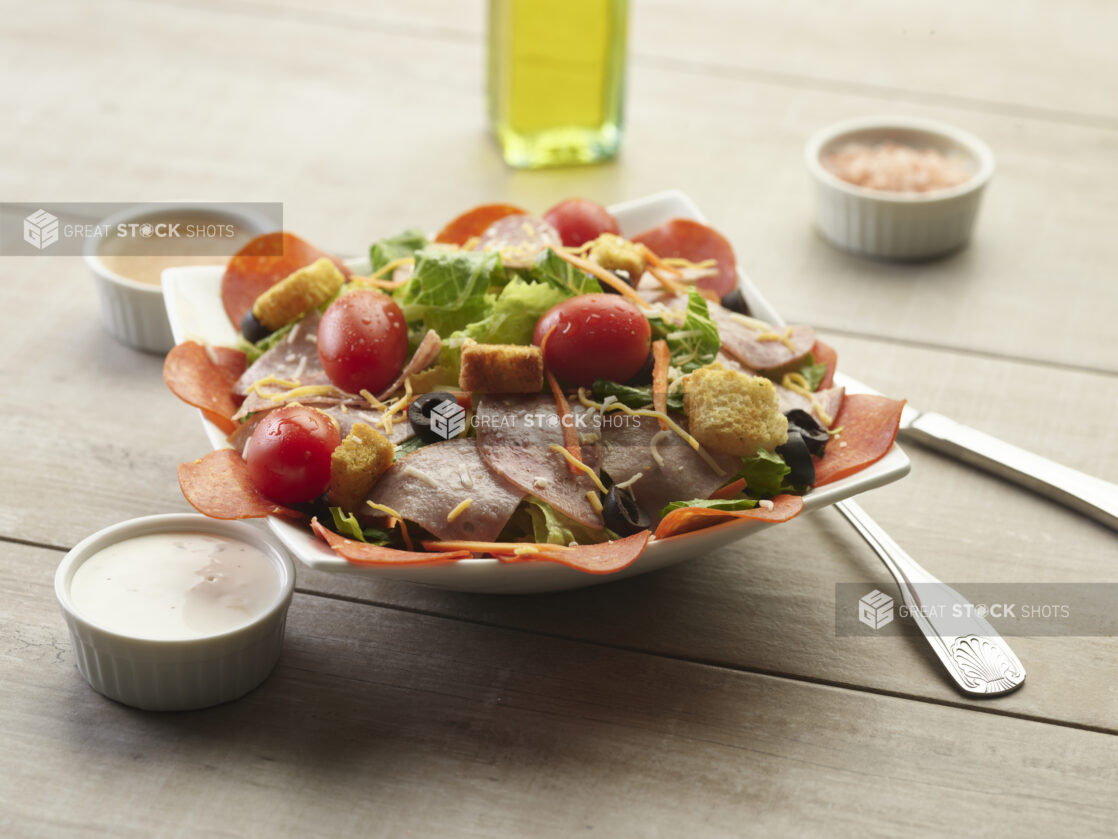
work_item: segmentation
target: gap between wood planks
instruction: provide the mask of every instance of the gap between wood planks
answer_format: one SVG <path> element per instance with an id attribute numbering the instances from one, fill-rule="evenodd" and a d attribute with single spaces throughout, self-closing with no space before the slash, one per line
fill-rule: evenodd
<path id="1" fill-rule="evenodd" d="M 636 51 L 632 51 L 629 58 L 634 64 L 664 71 L 693 75 L 735 78 L 779 86 L 858 94 L 886 99 L 904 99 L 928 104 L 950 106 L 969 111 L 1118 131 L 1118 118 L 1100 114 L 1031 106 L 986 99 L 800 74 L 754 67 L 744 67 Z M 226 0 L 219 5 L 199 6 L 186 0 L 128 0 L 135 2 L 221 14 L 254 17 L 272 16 L 281 11 L 287 19 L 313 24 L 351 29 L 358 28 L 387 34 L 460 43 L 480 43 L 484 41 L 484 32 L 423 23 L 384 19 L 324 10 L 310 10 L 279 5 L 264 6 L 253 3 Z"/>
<path id="2" fill-rule="evenodd" d="M 701 657 L 692 657 L 648 650 L 632 645 L 618 644 L 461 616 L 435 610 L 408 606 L 360 597 L 314 591 L 296 586 L 294 592 L 303 596 L 315 597 L 473 625 L 523 633 L 532 636 L 585 644 L 603 648 L 764 677 L 907 700 L 1012 718 L 1037 723 L 1109 735 L 1118 735 L 1118 729 L 1048 718 L 1037 715 L 1004 710 L 991 704 L 978 705 L 961 701 L 953 701 L 839 681 L 787 673 L 763 668 L 747 667 Z M 0 537 L 0 542 L 51 550 L 64 553 L 68 548 L 11 537 Z"/>

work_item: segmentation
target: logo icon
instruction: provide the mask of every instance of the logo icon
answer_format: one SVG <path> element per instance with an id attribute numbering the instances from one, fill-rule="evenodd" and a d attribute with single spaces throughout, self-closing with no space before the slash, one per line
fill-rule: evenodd
<path id="1" fill-rule="evenodd" d="M 876 630 L 892 622 L 894 618 L 894 602 L 891 597 L 875 589 L 858 601 L 858 615 L 860 622 Z"/>
<path id="2" fill-rule="evenodd" d="M 24 241 L 41 250 L 56 242 L 59 238 L 58 229 L 59 225 L 58 218 L 45 210 L 39 209 L 24 219 L 23 230 Z"/>
<path id="3" fill-rule="evenodd" d="M 431 409 L 430 416 L 431 428 L 434 433 L 446 440 L 457 437 L 465 428 L 465 409 L 459 405 L 456 401 L 447 399 L 441 401 Z"/>

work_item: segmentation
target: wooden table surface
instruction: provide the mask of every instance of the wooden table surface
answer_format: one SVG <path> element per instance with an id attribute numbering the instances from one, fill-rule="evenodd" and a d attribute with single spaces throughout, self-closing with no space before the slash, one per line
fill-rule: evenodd
<path id="1" fill-rule="evenodd" d="M 121 347 L 102 330 L 93 286 L 79 258 L 2 259 L 0 461 L 0 833 L 4 836 L 345 836 L 1114 835 L 1118 828 L 1118 644 L 1113 637 L 1012 637 L 1030 676 L 1022 691 L 988 702 L 956 694 L 920 637 L 834 637 L 835 583 L 886 583 L 887 573 L 835 511 L 824 510 L 666 571 L 572 593 L 503 599 L 299 570 L 283 658 L 269 681 L 239 702 L 191 714 L 140 713 L 100 697 L 79 676 L 51 584 L 63 552 L 92 531 L 128 517 L 185 510 L 174 466 L 207 450 L 197 416 L 162 387 L 160 358 Z M 1118 235 L 1118 6 L 1102 0 L 836 4 L 645 0 L 633 3 L 626 139 L 620 160 L 600 167 L 531 173 L 506 169 L 486 132 L 483 90 L 484 3 L 434 0 L 403 3 L 315 0 L 2 2 L 0 196 L 3 201 L 282 200 L 288 227 L 326 248 L 350 254 L 410 223 L 432 229 L 470 204 L 501 199 L 539 209 L 575 193 L 609 203 L 677 186 L 688 192 L 735 245 L 740 263 L 788 320 L 814 323 L 839 352 L 841 367 L 869 384 L 1111 481 L 1118 481 Z M 872 113 L 919 115 L 950 121 L 987 139 L 999 160 L 971 248 L 943 260 L 914 266 L 872 262 L 838 253 L 815 236 L 801 149 L 811 132 L 838 119 Z M 911 476 L 864 496 L 865 508 L 939 578 L 959 582 L 1118 582 L 1118 545 L 1111 530 L 967 467 L 910 445 Z"/>

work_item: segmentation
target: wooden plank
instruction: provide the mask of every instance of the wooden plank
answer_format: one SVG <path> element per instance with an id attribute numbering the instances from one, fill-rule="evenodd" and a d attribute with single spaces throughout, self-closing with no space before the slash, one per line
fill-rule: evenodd
<path id="1" fill-rule="evenodd" d="M 34 95 L 23 85 L 0 90 L 0 105 L 19 128 L 0 139 L 0 157 L 21 163 L 0 168 L 0 184 L 8 200 L 74 199 L 139 200 L 188 194 L 207 199 L 285 200 L 287 225 L 328 248 L 360 253 L 372 239 L 410 223 L 433 229 L 470 204 L 498 198 L 541 209 L 572 193 L 610 202 L 681 185 L 735 244 L 741 266 L 756 278 L 785 316 L 823 326 L 911 341 L 1118 371 L 1118 345 L 1112 323 L 1118 244 L 1109 227 L 1118 193 L 1118 132 L 859 94 L 780 87 L 733 75 L 702 76 L 641 64 L 633 68 L 625 152 L 615 165 L 550 172 L 512 172 L 503 165 L 485 128 L 481 44 L 332 26 L 317 29 L 336 55 L 362 55 L 361 61 L 329 61 L 304 48 L 306 21 L 282 16 L 219 17 L 180 7 L 118 2 L 97 16 L 81 5 L 37 4 L 0 35 L 0 44 L 14 65 L 39 67 Z M 812 234 L 810 199 L 799 149 L 812 131 L 844 116 L 882 110 L 944 118 L 988 139 L 1000 159 L 972 247 L 943 261 L 913 265 L 878 263 L 839 254 Z M 196 46 L 188 54 L 177 48 L 185 38 Z M 102 118 L 98 132 L 87 130 L 93 118 Z"/>
<path id="2" fill-rule="evenodd" d="M 1118 739 L 1112 736 L 853 691 L 802 683 L 318 597 L 297 596 L 289 618 L 286 652 L 266 685 L 239 701 L 197 713 L 158 714 L 133 711 L 95 695 L 75 672 L 64 626 L 54 607 L 51 579 L 58 552 L 10 545 L 0 566 L 0 594 L 9 606 L 0 617 L 0 733 L 4 738 L 0 803 L 7 835 L 350 835 L 565 836 L 591 830 L 607 835 L 897 835 L 955 836 L 974 825 L 997 825 L 997 831 L 1109 836 L 1118 813 L 1113 797 Z"/>

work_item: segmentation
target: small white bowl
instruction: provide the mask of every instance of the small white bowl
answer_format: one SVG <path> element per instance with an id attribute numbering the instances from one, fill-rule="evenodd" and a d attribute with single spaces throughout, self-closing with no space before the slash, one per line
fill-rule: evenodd
<path id="1" fill-rule="evenodd" d="M 170 350 L 175 344 L 164 307 L 162 291 L 159 285 L 140 282 L 110 270 L 102 261 L 99 254 L 102 238 L 92 237 L 85 242 L 84 258 L 97 282 L 103 320 L 109 332 L 122 343 L 143 351 L 162 354 Z M 240 230 L 253 236 L 277 230 L 276 224 L 265 216 L 223 204 L 183 203 L 179 204 L 151 204 L 137 205 L 98 222 L 98 228 L 113 227 L 121 223 L 141 223 L 146 220 L 162 219 L 173 212 L 204 213 L 234 225 Z M 215 264 L 224 263 L 229 258 L 215 255 L 211 261 Z"/>
<path id="2" fill-rule="evenodd" d="M 219 521 L 196 514 L 171 514 L 145 517 L 122 522 L 95 533 L 76 545 L 63 559 L 55 574 L 55 592 L 71 634 L 77 667 L 95 691 L 121 703 L 147 710 L 174 711 L 202 708 L 236 699 L 258 686 L 274 668 L 282 648 L 286 617 L 294 589 L 295 571 L 289 556 L 265 531 L 241 522 Z M 269 606 L 247 623 L 224 632 L 183 640 L 156 640 L 128 635 L 103 627 L 84 615 L 71 598 L 71 583 L 80 565 L 104 548 L 127 539 L 152 533 L 185 532 L 223 536 L 247 543 L 263 551 L 274 562 L 279 591 Z"/>
<path id="3" fill-rule="evenodd" d="M 826 240 L 845 251 L 881 258 L 905 260 L 930 258 L 948 253 L 964 246 L 971 236 L 983 192 L 995 169 L 994 157 L 988 146 L 974 135 L 933 120 L 890 116 L 877 116 L 844 121 L 819 131 L 808 142 L 805 152 L 806 164 L 814 180 L 817 229 Z M 945 154 L 960 156 L 973 174 L 955 187 L 919 193 L 904 193 L 865 188 L 843 180 L 824 166 L 823 157 L 850 142 L 874 144 L 889 140 L 920 149 L 935 149 Z"/>

